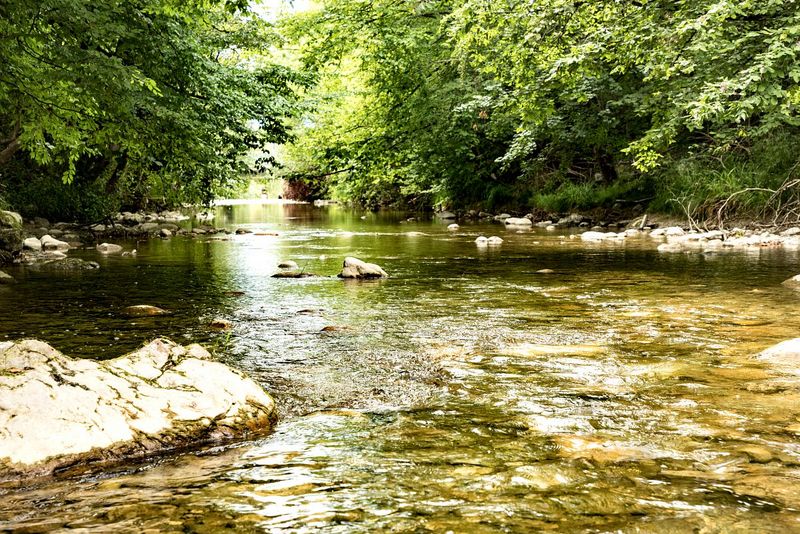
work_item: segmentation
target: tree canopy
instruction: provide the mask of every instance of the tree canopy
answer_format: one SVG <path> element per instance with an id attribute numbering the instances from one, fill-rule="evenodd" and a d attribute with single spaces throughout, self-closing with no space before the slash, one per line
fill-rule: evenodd
<path id="1" fill-rule="evenodd" d="M 285 20 L 284 33 L 301 46 L 306 67 L 319 75 L 320 82 L 308 97 L 316 109 L 300 123 L 289 176 L 314 182 L 317 189 L 328 190 L 369 203 L 382 201 L 382 196 L 435 203 L 506 202 L 569 183 L 615 183 L 622 174 L 629 183 L 662 174 L 678 158 L 747 154 L 760 143 L 797 130 L 800 99 L 800 8 L 795 0 L 738 1 L 730 0 L 644 0 L 640 1 L 512 0 L 323 0 L 317 10 Z"/>
<path id="2" fill-rule="evenodd" d="M 249 150 L 289 139 L 285 120 L 294 110 L 294 86 L 303 83 L 301 76 L 271 60 L 271 50 L 277 40 L 268 23 L 248 11 L 248 2 L 216 0 L 127 0 L 96 2 L 85 0 L 16 0 L 0 2 L 0 144 L 0 183 L 20 189 L 32 181 L 53 181 L 100 184 L 105 191 L 135 193 L 177 200 L 197 201 L 207 199 L 215 189 L 232 182 L 246 170 L 242 157 Z"/>

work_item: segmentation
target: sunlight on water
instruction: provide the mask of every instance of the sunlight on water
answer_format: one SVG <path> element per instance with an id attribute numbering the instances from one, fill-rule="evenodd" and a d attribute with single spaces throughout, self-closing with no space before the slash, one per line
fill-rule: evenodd
<path id="1" fill-rule="evenodd" d="M 126 243 L 139 249 L 138 257 L 96 257 L 93 250 L 70 252 L 102 263 L 100 271 L 73 275 L 14 272 L 20 284 L 0 287 L 0 306 L 8 311 L 25 301 L 25 312 L 0 316 L 0 338 L 38 337 L 74 356 L 105 358 L 117 356 L 156 336 L 209 344 L 218 358 L 249 373 L 277 398 L 282 418 L 274 434 L 259 440 L 174 454 L 87 475 L 68 475 L 0 487 L 0 529 L 110 531 L 221 531 L 356 532 L 393 531 L 477 532 L 783 532 L 800 530 L 800 381 L 750 357 L 761 349 L 800 333 L 799 296 L 779 283 L 797 272 L 797 252 L 759 250 L 748 253 L 659 255 L 647 237 L 620 243 L 583 243 L 559 232 L 507 230 L 500 225 L 463 224 L 456 233 L 437 222 L 405 222 L 399 214 L 367 214 L 301 205 L 218 206 L 215 224 L 252 230 L 251 234 Z M 392 276 L 387 280 L 352 284 L 335 278 L 345 255 L 381 264 Z M 172 316 L 130 319 L 119 315 L 123 306 L 145 303 L 172 310 Z M 297 279 L 270 278 L 282 260 L 293 260 L 316 277 Z M 206 324 L 218 316 L 236 324 L 232 333 L 214 333 Z M 478 235 L 501 235 L 502 246 L 481 249 L 473 242 Z"/>

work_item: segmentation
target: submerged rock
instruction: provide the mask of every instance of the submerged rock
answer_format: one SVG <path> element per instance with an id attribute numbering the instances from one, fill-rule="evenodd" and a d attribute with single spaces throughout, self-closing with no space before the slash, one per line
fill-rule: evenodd
<path id="1" fill-rule="evenodd" d="M 33 259 L 28 258 L 27 262 L 29 268 L 47 271 L 76 272 L 100 269 L 100 265 L 96 262 L 83 260 L 78 258 L 67 258 L 66 255 L 58 251 L 48 251 L 39 255 Z"/>
<path id="2" fill-rule="evenodd" d="M 299 269 L 299 265 L 294 261 L 290 260 L 286 260 L 284 261 L 283 261 L 278 264 L 278 268 L 283 269 Z"/>
<path id="3" fill-rule="evenodd" d="M 127 307 L 123 310 L 125 314 L 132 317 L 155 316 L 167 315 L 171 312 L 158 307 L 150 305 L 134 305 Z"/>
<path id="4" fill-rule="evenodd" d="M 128 355 L 102 362 L 67 357 L 44 342 L 33 340 L 0 343 L 0 454 L 0 480 L 29 475 L 45 475 L 61 468 L 93 462 L 137 457 L 170 448 L 270 431 L 276 417 L 274 401 L 261 387 L 242 373 L 210 359 L 209 353 L 198 345 L 184 347 L 160 338 Z"/>
<path id="5" fill-rule="evenodd" d="M 313 277 L 317 275 L 294 269 L 286 269 L 284 270 L 280 270 L 276 272 L 272 275 L 272 278 L 304 278 Z"/>
<path id="6" fill-rule="evenodd" d="M 338 276 L 341 278 L 358 279 L 385 278 L 389 276 L 378 264 L 368 263 L 356 258 L 350 257 L 346 257 L 343 263 L 343 268 L 341 272 Z"/>
<path id="7" fill-rule="evenodd" d="M 122 246 L 115 244 L 103 243 L 96 246 L 97 251 L 103 254 L 113 254 L 122 252 L 123 248 Z"/>

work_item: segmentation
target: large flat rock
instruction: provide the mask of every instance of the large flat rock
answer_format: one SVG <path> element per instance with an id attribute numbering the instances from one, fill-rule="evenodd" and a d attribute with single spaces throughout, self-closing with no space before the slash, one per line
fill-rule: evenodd
<path id="1" fill-rule="evenodd" d="M 33 340 L 0 343 L 0 480 L 27 475 L 44 475 L 64 467 L 103 460 L 116 460 L 141 456 L 171 448 L 267 432 L 274 424 L 276 413 L 274 401 L 258 384 L 240 372 L 211 359 L 209 353 L 199 345 L 184 347 L 163 339 L 157 339 L 136 351 L 115 359 L 101 362 L 65 356 L 44 342 Z"/>

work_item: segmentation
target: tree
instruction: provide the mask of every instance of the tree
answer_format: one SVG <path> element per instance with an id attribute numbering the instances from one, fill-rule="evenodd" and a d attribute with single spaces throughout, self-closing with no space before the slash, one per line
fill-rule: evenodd
<path id="1" fill-rule="evenodd" d="M 0 46 L 3 50 L 0 71 L 0 167 L 5 182 L 24 183 L 30 175 L 58 176 L 65 182 L 102 182 L 109 192 L 132 190 L 151 195 L 153 189 L 174 200 L 207 200 L 214 190 L 237 179 L 243 171 L 242 155 L 249 150 L 289 139 L 285 119 L 294 111 L 294 85 L 304 81 L 296 73 L 271 61 L 268 49 L 277 39 L 267 23 L 247 11 L 247 2 L 146 0 L 94 2 L 86 0 L 16 0 L 0 2 Z"/>

